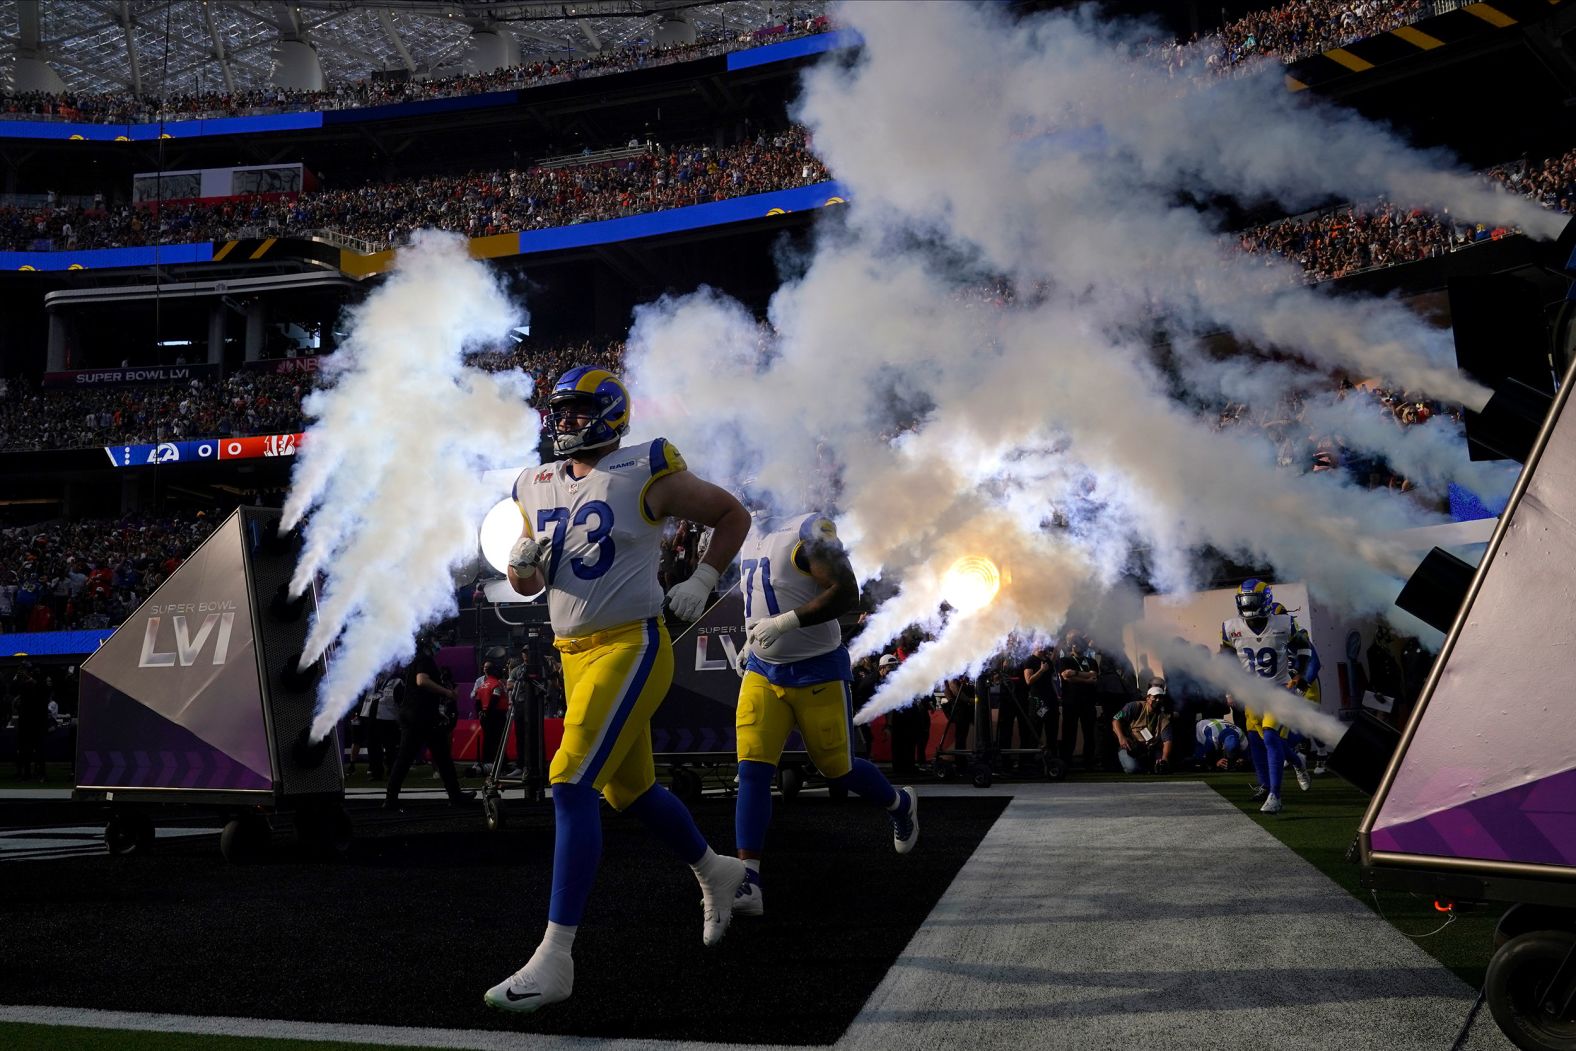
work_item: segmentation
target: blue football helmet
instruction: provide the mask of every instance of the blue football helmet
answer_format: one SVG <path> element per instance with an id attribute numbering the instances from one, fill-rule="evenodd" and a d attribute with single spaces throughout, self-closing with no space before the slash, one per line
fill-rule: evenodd
<path id="1" fill-rule="evenodd" d="M 552 433 L 554 452 L 561 456 L 616 444 L 628 430 L 631 416 L 629 394 L 620 379 L 607 370 L 591 366 L 580 366 L 563 373 L 548 398 L 548 420 Z M 590 418 L 587 422 L 575 429 L 565 429 L 560 423 L 572 416 Z"/>
<path id="2" fill-rule="evenodd" d="M 1236 605 L 1239 613 L 1244 619 L 1254 619 L 1267 617 L 1274 609 L 1276 604 L 1269 584 L 1263 581 L 1250 578 L 1241 584 L 1235 596 Z"/>

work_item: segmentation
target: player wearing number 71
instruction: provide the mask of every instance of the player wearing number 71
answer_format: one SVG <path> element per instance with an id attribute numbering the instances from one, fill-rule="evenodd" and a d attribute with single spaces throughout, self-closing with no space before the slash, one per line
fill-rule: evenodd
<path id="1" fill-rule="evenodd" d="M 675 661 L 661 613 L 665 599 L 656 575 L 663 520 L 675 516 L 715 528 L 708 553 L 691 578 L 667 591 L 666 602 L 680 619 L 699 618 L 722 569 L 734 558 L 750 526 L 749 514 L 732 495 L 690 473 L 678 452 L 663 438 L 628 448 L 620 446 L 630 424 L 629 394 L 617 377 L 602 369 L 578 366 L 561 376 L 548 400 L 555 451 L 567 459 L 521 472 L 513 492 L 524 523 L 509 560 L 508 581 L 524 596 L 546 589 L 550 620 L 562 658 L 567 708 L 563 741 L 550 769 L 556 827 L 549 925 L 541 945 L 524 967 L 485 993 L 488 1005 L 525 1014 L 569 997 L 573 981 L 572 945 L 601 856 L 599 793 L 615 808 L 633 815 L 694 870 L 703 892 L 703 942 L 719 942 L 730 923 L 734 898 L 747 870 L 741 861 L 711 851 L 684 805 L 655 780 L 649 721 L 670 686 Z"/>
<path id="2" fill-rule="evenodd" d="M 775 518 L 762 509 L 741 552 L 741 584 L 745 605 L 746 643 L 735 666 L 742 679 L 736 717 L 739 792 L 736 807 L 736 846 L 749 871 L 734 906 L 740 915 L 764 915 L 760 866 L 772 810 L 771 784 L 789 733 L 797 727 L 812 761 L 826 780 L 885 810 L 892 827 L 895 850 L 907 854 L 919 839 L 917 796 L 912 788 L 894 788 L 874 765 L 852 753 L 851 665 L 836 618 L 856 606 L 859 595 L 857 582 L 830 518 L 819 511 Z"/>

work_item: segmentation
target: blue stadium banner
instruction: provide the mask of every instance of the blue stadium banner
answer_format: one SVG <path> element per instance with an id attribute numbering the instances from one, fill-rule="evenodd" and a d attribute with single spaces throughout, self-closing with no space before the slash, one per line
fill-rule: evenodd
<path id="1" fill-rule="evenodd" d="M 847 191 L 834 180 L 807 186 L 596 222 L 521 232 L 519 236 L 519 254 L 530 254 L 628 240 L 842 204 L 848 201 Z"/>
<path id="2" fill-rule="evenodd" d="M 178 463 L 216 460 L 220 458 L 220 438 L 203 439 L 104 447 L 111 464 L 116 467 L 129 467 L 153 464 Z"/>
<path id="3" fill-rule="evenodd" d="M 70 388 L 182 383 L 197 380 L 212 382 L 220 380 L 221 372 L 219 365 L 197 364 L 140 366 L 136 367 L 76 370 L 44 373 L 41 379 L 41 386 L 47 388 Z"/>
<path id="4" fill-rule="evenodd" d="M 727 69 L 731 71 L 816 54 L 835 49 L 855 47 L 863 43 L 862 38 L 857 32 L 849 29 L 839 29 L 831 32 L 802 37 L 740 51 L 731 52 L 727 56 Z"/>
<path id="5" fill-rule="evenodd" d="M 58 271 L 210 262 L 213 258 L 212 242 L 186 244 L 82 250 L 40 251 L 0 251 L 0 270 L 27 271 Z"/>
<path id="6" fill-rule="evenodd" d="M 0 655 L 15 657 L 61 656 L 81 655 L 94 653 L 113 633 L 113 629 L 106 629 L 2 634 L 0 638 Z"/>
<path id="7" fill-rule="evenodd" d="M 173 139 L 321 128 L 325 120 L 322 112 L 297 112 L 265 115 L 126 124 L 110 124 L 20 120 L 0 121 L 0 138 L 14 138 L 92 141 L 156 141 L 164 138 Z"/>

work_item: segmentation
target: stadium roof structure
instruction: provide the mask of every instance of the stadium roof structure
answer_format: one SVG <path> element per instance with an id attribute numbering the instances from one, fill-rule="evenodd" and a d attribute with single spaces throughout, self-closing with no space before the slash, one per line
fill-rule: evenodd
<path id="1" fill-rule="evenodd" d="M 213 0 L 0 0 L 0 36 L 8 53 L 0 67 L 0 88 L 11 88 L 16 58 L 41 59 L 57 72 L 69 90 L 97 93 L 130 92 L 161 97 L 192 92 L 240 91 L 272 87 L 281 43 L 300 40 L 316 50 L 327 88 L 352 83 L 377 71 L 441 77 L 467 72 L 467 44 L 477 32 L 504 32 L 517 44 L 523 61 L 570 55 L 586 56 L 653 40 L 663 23 L 688 22 L 700 39 L 823 14 L 826 0 L 733 0 L 700 4 L 689 0 L 582 0 L 575 2 L 474 3 L 439 0 L 384 0 L 380 4 L 348 0 Z"/>

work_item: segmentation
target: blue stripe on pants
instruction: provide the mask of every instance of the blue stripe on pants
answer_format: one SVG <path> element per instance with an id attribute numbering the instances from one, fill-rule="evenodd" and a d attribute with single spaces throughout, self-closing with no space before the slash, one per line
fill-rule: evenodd
<path id="1" fill-rule="evenodd" d="M 646 620 L 646 648 L 628 687 L 610 715 L 607 729 L 594 755 L 587 761 L 574 779 L 576 783 L 594 784 L 602 768 L 615 745 L 648 680 L 658 652 L 660 641 L 656 619 Z"/>

